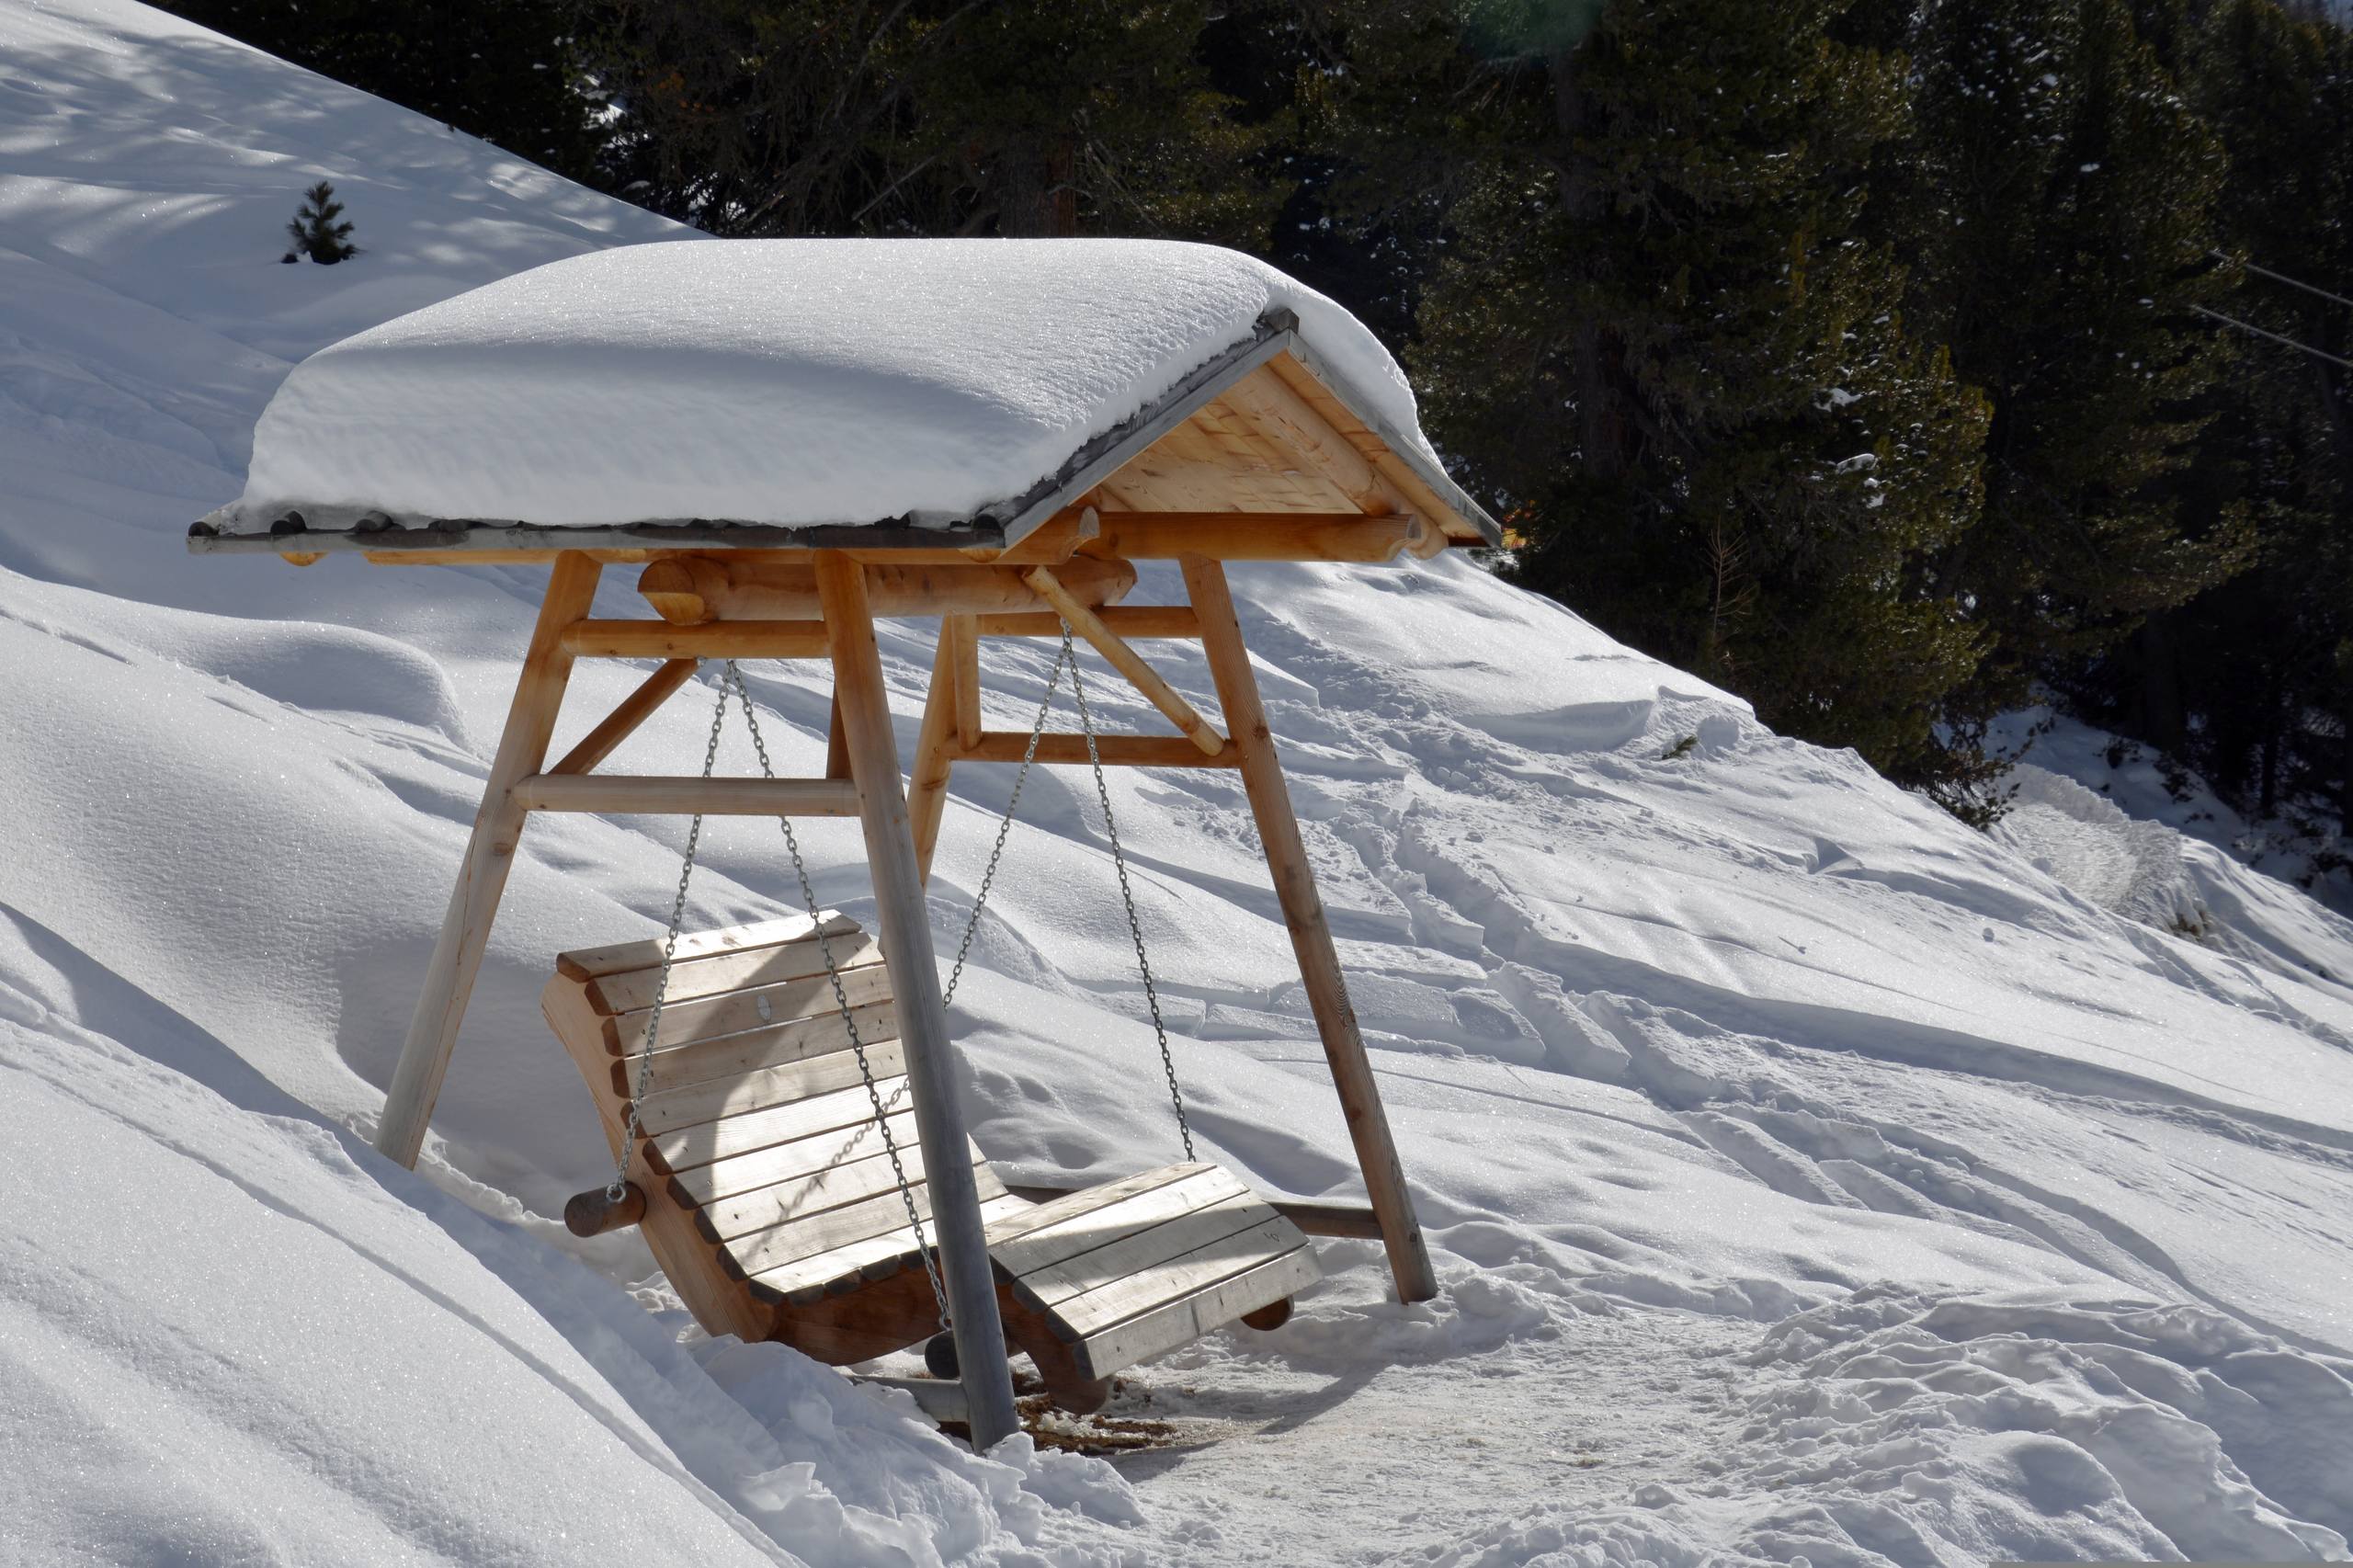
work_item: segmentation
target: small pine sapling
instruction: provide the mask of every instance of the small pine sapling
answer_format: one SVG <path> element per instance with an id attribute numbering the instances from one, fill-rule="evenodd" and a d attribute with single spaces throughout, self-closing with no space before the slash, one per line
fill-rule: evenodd
<path id="1" fill-rule="evenodd" d="M 287 228 L 297 247 L 281 257 L 285 263 L 293 263 L 305 254 L 315 263 L 330 266 L 358 255 L 358 248 L 347 241 L 355 225 L 348 220 L 338 221 L 345 207 L 335 199 L 332 184 L 323 180 L 305 192 L 305 200 Z"/>

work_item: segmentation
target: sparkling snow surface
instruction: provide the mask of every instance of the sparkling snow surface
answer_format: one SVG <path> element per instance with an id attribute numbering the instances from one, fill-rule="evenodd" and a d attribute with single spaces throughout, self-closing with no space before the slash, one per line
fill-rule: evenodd
<path id="1" fill-rule="evenodd" d="M 0 775 L 11 830 L 0 885 L 0 1562 L 1079 1564 L 1789 1564 L 1949 1568 L 1999 1560 L 2344 1558 L 2353 1490 L 2353 924 L 2204 845 L 2166 841 L 2052 778 L 2001 835 L 1976 835 L 1837 755 L 1773 736 L 1738 703 L 1450 557 L 1424 566 L 1239 568 L 1241 610 L 1445 1295 L 1398 1307 L 1370 1244 L 1325 1243 L 1328 1277 L 1278 1334 L 1225 1333 L 1136 1370 L 1108 1414 L 1165 1422 L 1168 1445 L 1109 1463 L 1011 1446 L 982 1460 L 794 1351 L 695 1335 L 633 1236 L 575 1244 L 549 1215 L 605 1170 L 594 1108 L 535 1006 L 555 951 L 651 933 L 675 883 L 683 823 L 548 819 L 527 834 L 421 1173 L 398 1172 L 364 1147 L 473 812 L 543 573 L 188 559 L 186 520 L 237 494 L 254 422 L 295 358 L 359 328 L 542 261 L 676 233 L 472 142 L 122 0 L 0 8 Z M 956 1009 L 976 1137 L 1010 1180 L 1100 1178 L 1172 1157 L 1175 1139 L 1088 779 L 1067 769 L 1034 779 Z M 1270 1191 L 1351 1195 L 1354 1169 L 1238 784 L 1196 769 L 1111 780 L 1202 1146 Z M 772 824 L 713 824 L 694 918 L 774 915 L 791 896 Z M 942 943 L 961 932 L 1011 770 L 958 769 L 934 885 Z M 821 671 L 749 667 L 780 767 L 816 768 L 827 706 Z M 367 255 L 342 267 L 279 267 L 280 224 L 322 176 L 347 200 Z M 686 689 L 610 765 L 650 773 L 695 766 L 712 690 Z M 1048 651 L 992 642 L 982 669 L 991 727 L 1027 725 Z M 820 896 L 871 918 L 855 825 L 811 824 Z M 901 746 L 911 743 L 933 629 L 883 627 Z M 640 672 L 602 663 L 578 672 L 559 747 L 624 695 Z M 1115 727 L 1158 727 L 1145 705 L 1092 662 L 1090 694 Z M 1214 700 L 1199 657 L 1165 646 L 1154 656 L 1195 701 Z M 599 609 L 629 614 L 625 570 Z"/>
<path id="2" fill-rule="evenodd" d="M 697 517 L 767 524 L 867 523 L 920 513 L 968 514 L 1022 495 L 1093 437 L 1128 418 L 1221 351 L 1247 340 L 1267 310 L 1294 311 L 1307 337 L 1398 431 L 1416 432 L 1413 397 L 1387 351 L 1344 310 L 1252 257 L 1220 248 L 1165 241 L 842 240 L 685 242 L 629 247 L 553 262 L 406 315 L 326 347 L 295 369 L 263 414 L 237 528 L 260 529 L 290 506 L 378 507 L 398 517 L 495 519 L 569 526 Z"/>

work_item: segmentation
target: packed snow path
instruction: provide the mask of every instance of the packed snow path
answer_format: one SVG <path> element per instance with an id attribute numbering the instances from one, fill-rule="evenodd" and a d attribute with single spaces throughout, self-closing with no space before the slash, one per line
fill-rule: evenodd
<path id="1" fill-rule="evenodd" d="M 371 1561 L 644 1561 L 1481 1563 L 2341 1556 L 2353 1524 L 2353 926 L 2197 846 L 2173 856 L 2055 788 L 2006 836 L 1975 835 L 1841 756 L 1775 738 L 1733 700 L 1450 559 L 1429 567 L 1238 571 L 1262 680 L 1448 1295 L 1431 1307 L 1387 1304 L 1369 1246 L 1333 1244 L 1334 1278 L 1276 1335 L 1229 1335 L 1142 1369 L 1120 1411 L 1174 1418 L 1176 1446 L 1109 1465 L 1053 1454 L 977 1460 L 788 1350 L 687 1339 L 633 1239 L 574 1247 L 545 1215 L 604 1173 L 594 1117 L 534 1003 L 553 952 L 649 932 L 674 883 L 683 823 L 559 821 L 532 827 L 419 1181 L 363 1150 L 475 801 L 539 582 L 521 569 L 401 572 L 187 560 L 179 531 L 239 490 L 254 417 L 295 358 L 353 330 L 550 257 L 676 233 L 467 140 L 120 0 L 0 13 L 0 653 L 8 673 L 0 775 L 20 851 L 0 859 L 1 1483 L 18 1504 L 0 1562 L 279 1555 Z M 959 1006 L 978 1141 L 1013 1176 L 1090 1180 L 1165 1160 L 1174 1142 L 1085 777 L 1034 781 Z M 1262 1187 L 1345 1194 L 1352 1165 L 1234 782 L 1185 773 L 1114 777 L 1199 1134 Z M 693 917 L 737 920 L 790 903 L 772 829 L 718 827 Z M 938 921 L 959 931 L 1010 770 L 961 768 L 938 869 Z M 368 255 L 338 268 L 278 266 L 278 224 L 319 176 L 335 180 Z M 792 767 L 822 747 L 823 681 L 789 667 L 753 672 Z M 983 676 L 997 725 L 1026 726 L 1049 653 L 992 646 Z M 690 767 L 708 708 L 684 695 L 615 766 Z M 869 914 L 853 826 L 812 831 L 821 895 Z M 903 627 L 885 650 L 909 740 L 929 632 Z M 631 674 L 584 671 L 571 724 L 619 699 Z M 1098 668 L 1091 690 L 1120 727 L 1151 718 Z M 1200 665 L 1175 657 L 1176 685 L 1207 702 Z"/>

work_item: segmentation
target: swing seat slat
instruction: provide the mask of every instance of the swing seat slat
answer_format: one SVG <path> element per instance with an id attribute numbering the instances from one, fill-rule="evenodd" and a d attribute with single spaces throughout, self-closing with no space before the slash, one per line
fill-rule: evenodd
<path id="1" fill-rule="evenodd" d="M 805 919 L 797 924 L 801 936 L 756 949 L 722 951 L 675 964 L 666 993 L 666 1005 L 765 985 L 814 978 L 824 983 L 826 971 Z M 658 942 L 653 966 L 598 976 L 588 983 L 592 997 L 601 1012 L 610 1017 L 650 1007 L 660 983 Z M 880 945 L 870 938 L 858 936 L 854 925 L 838 938 L 833 956 L 844 971 L 881 960 Z M 635 1051 L 637 1040 L 616 1045 L 614 1054 Z"/>
<path id="2" fill-rule="evenodd" d="M 799 917 L 680 937 L 628 1168 L 647 1197 L 640 1228 L 688 1306 L 710 1332 L 781 1340 L 834 1363 L 860 1360 L 927 1339 L 938 1319 L 917 1243 L 810 919 Z M 1173 1165 L 1040 1203 L 1012 1194 L 967 1139 L 1008 1335 L 1031 1356 L 1062 1403 L 1090 1409 L 1111 1372 L 1245 1316 L 1274 1310 L 1319 1275 L 1306 1237 L 1229 1172 L 1204 1161 Z M 548 1018 L 586 1080 L 615 1152 L 627 1128 L 643 1039 L 664 959 L 658 939 L 563 954 L 541 1001 Z M 925 1237 L 931 1240 L 928 1199 L 885 967 L 872 941 L 845 917 L 823 918 Z"/>

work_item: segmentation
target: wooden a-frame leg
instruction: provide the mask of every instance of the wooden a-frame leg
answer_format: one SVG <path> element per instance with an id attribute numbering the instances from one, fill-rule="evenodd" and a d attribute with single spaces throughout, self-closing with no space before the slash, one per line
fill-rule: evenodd
<path id="1" fill-rule="evenodd" d="M 414 1167 L 449 1060 L 528 812 L 510 796 L 513 786 L 542 767 L 574 660 L 561 644 L 562 633 L 588 612 L 602 567 L 584 552 L 566 551 L 556 558 L 463 860 L 390 1086 L 376 1141 L 377 1150 L 404 1166 Z"/>
<path id="2" fill-rule="evenodd" d="M 953 645 L 953 656 L 955 731 L 961 746 L 968 750 L 979 744 L 983 725 L 978 671 L 978 639 L 976 616 L 969 613 L 957 613 L 946 617 L 943 627 Z"/>
<path id="3" fill-rule="evenodd" d="M 877 933 L 893 981 L 895 1009 L 927 1180 L 926 1185 L 975 1449 L 982 1452 L 1018 1429 L 992 1262 L 988 1256 L 938 975 L 862 567 L 839 551 L 816 552 L 815 574 L 835 667 L 835 688 L 853 781 L 857 786 L 877 909 Z"/>
<path id="4" fill-rule="evenodd" d="M 957 732 L 955 662 L 956 645 L 953 631 L 943 618 L 910 780 L 908 806 L 919 876 L 927 882 L 943 816 L 953 764 L 951 746 Z"/>
<path id="5" fill-rule="evenodd" d="M 1240 761 L 1241 772 L 1301 969 L 1307 994 L 1402 1301 L 1413 1302 L 1436 1297 L 1437 1282 L 1353 1009 L 1280 767 L 1222 568 L 1217 562 L 1188 557 L 1180 564 L 1199 622 L 1205 654 Z"/>
<path id="6" fill-rule="evenodd" d="M 847 780 L 851 776 L 846 736 L 842 722 L 839 694 L 837 690 L 831 701 L 828 723 L 828 744 L 824 777 L 830 779 Z"/>

